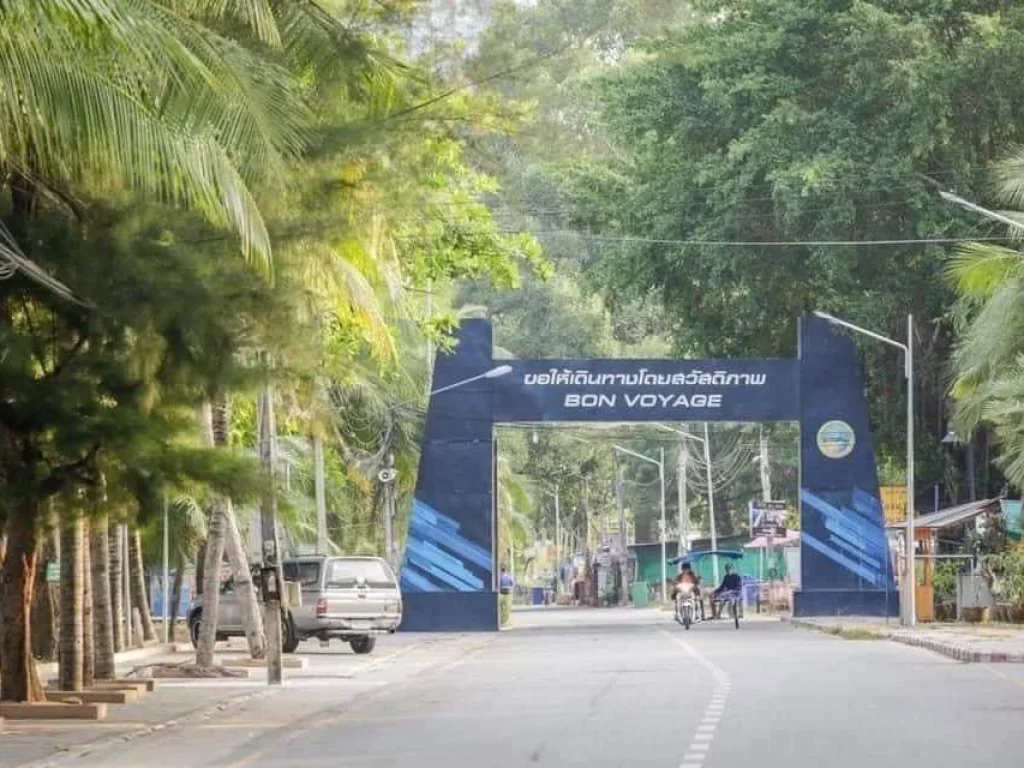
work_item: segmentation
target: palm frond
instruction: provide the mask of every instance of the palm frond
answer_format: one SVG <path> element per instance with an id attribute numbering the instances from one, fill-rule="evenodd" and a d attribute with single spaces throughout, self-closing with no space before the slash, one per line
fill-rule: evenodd
<path id="1" fill-rule="evenodd" d="M 960 248 L 951 260 L 946 269 L 947 275 L 961 296 L 965 298 L 982 300 L 990 298 L 1003 281 L 1014 275 L 1020 275 L 1022 271 L 1022 254 L 1018 251 L 1000 246 L 978 243 L 971 243 Z"/>

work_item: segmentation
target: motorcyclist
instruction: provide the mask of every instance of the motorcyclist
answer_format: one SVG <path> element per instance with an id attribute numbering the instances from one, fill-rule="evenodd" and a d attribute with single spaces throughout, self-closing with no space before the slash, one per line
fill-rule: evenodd
<path id="1" fill-rule="evenodd" d="M 674 601 L 679 594 L 685 590 L 692 590 L 699 608 L 702 619 L 704 617 L 703 604 L 700 593 L 700 577 L 692 569 L 691 564 L 687 561 L 683 561 L 673 587 L 673 591 L 672 596 Z"/>
<path id="2" fill-rule="evenodd" d="M 714 613 L 717 618 L 719 613 L 720 603 L 720 599 L 723 594 L 734 593 L 740 593 L 742 590 L 742 577 L 737 573 L 735 573 L 731 564 L 726 564 L 725 571 L 722 582 L 715 590 L 713 594 L 714 608 Z"/>

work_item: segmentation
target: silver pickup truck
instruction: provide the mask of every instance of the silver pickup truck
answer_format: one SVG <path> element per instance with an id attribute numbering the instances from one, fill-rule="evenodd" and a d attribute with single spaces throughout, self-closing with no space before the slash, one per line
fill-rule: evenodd
<path id="1" fill-rule="evenodd" d="M 282 565 L 285 581 L 299 583 L 301 590 L 301 605 L 290 607 L 284 627 L 283 648 L 286 653 L 293 653 L 301 641 L 315 637 L 327 645 L 331 639 L 339 639 L 350 644 L 356 654 L 368 654 L 374 649 L 376 635 L 395 633 L 402 619 L 402 599 L 394 572 L 385 560 L 373 557 L 304 556 L 284 561 Z M 241 607 L 231 580 L 222 583 L 218 614 L 217 638 L 244 636 Z M 188 617 L 190 634 L 193 644 L 197 644 L 202 616 L 202 597 L 197 595 L 190 608 Z"/>

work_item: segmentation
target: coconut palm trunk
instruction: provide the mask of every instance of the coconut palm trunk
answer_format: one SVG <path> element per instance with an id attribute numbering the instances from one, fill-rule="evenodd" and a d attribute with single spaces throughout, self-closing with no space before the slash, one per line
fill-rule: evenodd
<path id="1" fill-rule="evenodd" d="M 253 659 L 265 658 L 266 650 L 265 636 L 262 616 L 251 574 L 251 570 L 247 554 L 242 542 L 230 498 L 223 498 L 226 553 L 231 564 L 234 582 L 234 591 L 242 612 L 242 621 L 250 654 Z"/>
<path id="2" fill-rule="evenodd" d="M 82 681 L 83 689 L 89 689 L 93 687 L 95 680 L 95 648 L 93 598 L 90 541 L 91 526 L 89 519 L 83 519 L 82 542 L 81 548 L 82 564 L 81 568 L 82 572 Z"/>
<path id="3" fill-rule="evenodd" d="M 131 594 L 131 600 L 134 608 L 139 611 L 142 625 L 142 642 L 155 642 L 157 638 L 150 608 L 149 603 L 142 552 L 141 537 L 137 527 L 129 533 L 130 580 Z"/>
<path id="4" fill-rule="evenodd" d="M 250 654 L 254 659 L 263 658 L 266 652 L 266 642 L 262 616 L 255 588 L 253 584 L 248 556 L 244 547 L 230 498 L 218 497 L 214 503 L 221 509 L 225 550 L 232 569 L 235 596 L 239 603 L 242 621 Z M 216 403 L 202 407 L 200 415 L 201 428 L 206 445 L 225 449 L 229 444 L 230 402 L 225 398 L 220 398 Z M 204 614 L 207 600 L 204 595 Z"/>
<path id="5" fill-rule="evenodd" d="M 80 510 L 71 502 L 62 515 L 61 534 L 59 643 L 59 688 L 65 691 L 79 691 L 83 689 L 83 554 L 84 547 L 83 534 L 83 522 Z"/>
<path id="6" fill-rule="evenodd" d="M 111 614 L 114 643 L 114 650 L 119 653 L 125 650 L 126 641 L 124 623 L 125 609 L 122 583 L 123 573 L 123 560 L 119 525 L 112 525 L 108 523 L 108 558 L 109 566 L 107 574 L 111 606 Z"/>
<path id="7" fill-rule="evenodd" d="M 212 502 L 205 553 L 202 609 L 199 638 L 197 646 L 196 665 L 200 667 L 213 666 L 221 581 L 220 577 L 225 547 L 225 530 L 223 508 L 223 500 L 219 497 Z"/>
<path id="8" fill-rule="evenodd" d="M 184 576 L 184 563 L 181 558 L 178 558 L 174 565 L 174 575 L 170 592 L 170 599 L 168 615 L 170 628 L 169 633 L 172 642 L 174 642 L 175 636 L 175 630 L 178 618 L 178 611 L 181 600 Z"/>
<path id="9" fill-rule="evenodd" d="M 90 566 L 92 574 L 95 674 L 96 679 L 111 679 L 115 677 L 115 629 L 111 596 L 110 556 L 107 515 L 101 514 L 95 518 L 90 528 Z"/>

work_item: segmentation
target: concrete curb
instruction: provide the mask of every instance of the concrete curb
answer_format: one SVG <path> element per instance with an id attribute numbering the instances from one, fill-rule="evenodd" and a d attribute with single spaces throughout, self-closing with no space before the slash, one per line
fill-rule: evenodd
<path id="1" fill-rule="evenodd" d="M 869 627 L 864 630 L 875 634 L 880 638 L 909 646 L 926 649 L 955 660 L 966 663 L 1024 663 L 1024 653 L 1011 653 L 974 651 L 968 646 L 930 638 L 906 634 L 897 630 Z M 826 624 L 784 616 L 781 620 L 796 627 L 829 633 L 834 633 L 859 629 L 855 627 L 846 627 L 840 624 Z"/>
<path id="2" fill-rule="evenodd" d="M 174 653 L 174 644 L 166 644 L 158 642 L 140 648 L 127 650 L 115 655 L 115 664 L 123 664 L 165 655 L 170 655 Z M 58 662 L 37 663 L 37 670 L 40 678 L 45 679 L 55 677 L 58 673 Z"/>

